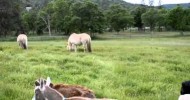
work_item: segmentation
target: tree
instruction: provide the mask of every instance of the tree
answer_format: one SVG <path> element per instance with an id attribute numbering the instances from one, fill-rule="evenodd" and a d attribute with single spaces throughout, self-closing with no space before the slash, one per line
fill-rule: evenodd
<path id="1" fill-rule="evenodd" d="M 158 30 L 161 31 L 162 31 L 161 28 L 162 27 L 164 26 L 165 28 L 167 24 L 167 10 L 163 9 L 165 8 L 160 8 L 158 11 L 158 17 L 157 22 Z"/>
<path id="2" fill-rule="evenodd" d="M 187 22 L 185 11 L 181 6 L 177 6 L 177 7 L 169 11 L 168 18 L 168 24 L 175 30 L 182 31 L 180 32 L 182 36 L 183 35 L 183 31 L 185 30 L 187 26 L 186 25 L 186 20 Z"/>
<path id="3" fill-rule="evenodd" d="M 150 8 L 146 13 L 142 14 L 142 20 L 145 25 L 149 26 L 151 31 L 153 31 L 155 26 L 156 26 L 156 25 L 158 18 L 158 11 L 153 8 Z"/>
<path id="4" fill-rule="evenodd" d="M 44 22 L 48 29 L 49 36 L 53 35 L 51 33 L 51 18 L 53 14 L 54 10 L 53 9 L 53 4 L 51 3 L 49 3 L 44 9 L 40 10 L 39 14 L 38 15 Z"/>
<path id="5" fill-rule="evenodd" d="M 16 29 L 18 28 L 16 27 L 21 27 L 22 25 L 20 18 L 20 14 L 21 10 L 19 9 L 21 9 L 19 3 L 20 5 L 20 0 L 1 0 L 0 3 L 0 36 L 6 36 L 11 30 Z M 17 23 L 19 24 L 16 24 Z"/>
<path id="6" fill-rule="evenodd" d="M 64 31 L 64 33 L 68 35 L 69 34 L 71 33 L 71 29 L 73 28 L 70 23 L 72 22 L 70 22 L 72 19 L 71 10 L 71 6 L 74 2 L 74 0 L 57 0 L 53 3 L 54 13 L 52 17 L 53 18 L 52 21 L 53 22 L 55 27 L 56 27 L 56 30 L 60 31 Z"/>
<path id="7" fill-rule="evenodd" d="M 146 8 L 143 4 L 142 6 L 138 6 L 138 7 L 131 11 L 131 13 L 134 17 L 134 25 L 136 28 L 137 26 L 139 31 L 143 29 L 143 25 L 142 18 L 141 19 L 142 14 L 146 12 Z"/>
<path id="8" fill-rule="evenodd" d="M 119 30 L 124 30 L 124 28 L 126 28 L 129 24 L 133 23 L 131 21 L 133 20 L 132 16 L 129 14 L 127 10 L 120 5 L 112 5 L 108 10 L 106 14 L 107 20 L 109 24 L 111 29 L 113 29 L 118 33 L 121 31 Z"/>
<path id="9" fill-rule="evenodd" d="M 185 20 L 186 24 L 186 30 L 189 31 L 190 31 L 190 19 L 189 21 L 190 17 L 190 7 L 187 9 L 185 9 L 185 13 L 184 11 L 186 18 L 185 16 L 186 22 Z"/>
<path id="10" fill-rule="evenodd" d="M 32 31 L 34 35 L 34 32 L 36 28 L 37 15 L 37 11 L 32 9 L 33 10 L 27 11 L 25 11 L 22 15 L 23 25 L 24 23 L 25 29 L 26 27 L 28 31 Z"/>
<path id="11" fill-rule="evenodd" d="M 74 17 L 75 18 L 74 23 L 78 22 L 80 23 L 74 25 L 77 25 L 80 32 L 88 32 L 93 33 L 91 34 L 92 36 L 94 32 L 95 33 L 98 33 L 96 32 L 101 33 L 103 31 L 105 19 L 104 18 L 103 12 L 98 7 L 98 5 L 92 2 L 88 1 L 84 1 L 83 3 L 79 2 L 75 3 L 72 7 L 71 12 L 72 10 L 72 17 Z"/>

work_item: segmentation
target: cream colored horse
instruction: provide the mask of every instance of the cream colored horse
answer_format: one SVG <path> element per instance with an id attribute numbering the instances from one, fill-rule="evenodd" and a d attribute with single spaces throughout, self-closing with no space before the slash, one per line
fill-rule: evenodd
<path id="1" fill-rule="evenodd" d="M 25 34 L 20 34 L 17 38 L 17 42 L 18 42 L 20 47 L 24 49 L 27 49 L 28 48 L 27 43 L 28 42 L 27 37 Z"/>
<path id="2" fill-rule="evenodd" d="M 71 51 L 74 50 L 75 50 L 76 53 L 77 51 L 77 46 L 83 45 L 84 51 L 84 52 L 89 51 L 87 52 L 92 52 L 91 47 L 91 39 L 90 35 L 86 34 L 88 33 L 75 34 L 77 33 L 72 33 L 69 38 L 68 40 L 67 49 Z"/>

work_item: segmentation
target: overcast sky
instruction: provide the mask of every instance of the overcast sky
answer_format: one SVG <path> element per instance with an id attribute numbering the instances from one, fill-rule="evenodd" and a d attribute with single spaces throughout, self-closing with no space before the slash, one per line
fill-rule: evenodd
<path id="1" fill-rule="evenodd" d="M 161 0 L 161 4 L 172 4 L 185 3 L 190 3 L 190 0 Z M 142 0 L 124 0 L 124 1 L 137 4 L 140 4 Z M 154 5 L 158 5 L 159 0 L 154 0 Z M 150 4 L 149 3 L 148 4 L 149 0 L 144 0 L 146 5 Z"/>

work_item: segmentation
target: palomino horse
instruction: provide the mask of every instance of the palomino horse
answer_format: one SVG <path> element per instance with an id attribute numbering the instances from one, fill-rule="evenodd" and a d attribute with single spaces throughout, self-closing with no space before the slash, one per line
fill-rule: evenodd
<path id="1" fill-rule="evenodd" d="M 51 85 L 51 81 L 49 77 L 48 76 L 47 80 L 41 78 L 36 81 L 35 83 L 35 87 L 34 91 L 35 93 L 32 99 L 33 100 L 115 100 L 113 99 L 105 99 L 107 98 L 101 99 L 92 98 L 84 97 L 76 96 L 67 98 L 63 97 L 65 96 L 63 95 L 56 90 L 50 87 Z"/>
<path id="2" fill-rule="evenodd" d="M 17 38 L 17 42 L 18 42 L 20 47 L 24 49 L 25 49 L 29 48 L 27 46 L 28 39 L 27 41 L 27 36 L 24 34 L 20 34 Z"/>
<path id="3" fill-rule="evenodd" d="M 71 51 L 74 50 L 75 50 L 76 53 L 77 51 L 77 46 L 82 45 L 83 45 L 84 51 L 85 52 L 86 51 L 91 52 L 92 51 L 91 48 L 91 38 L 87 33 L 75 34 L 77 33 L 72 33 L 69 38 L 68 40 L 67 49 Z"/>

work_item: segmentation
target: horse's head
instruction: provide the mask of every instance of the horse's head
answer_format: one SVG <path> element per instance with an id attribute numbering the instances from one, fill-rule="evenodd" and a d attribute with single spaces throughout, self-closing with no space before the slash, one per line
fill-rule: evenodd
<path id="1" fill-rule="evenodd" d="M 71 51 L 75 49 L 74 48 L 73 45 L 69 42 L 67 42 L 67 50 Z"/>
<path id="2" fill-rule="evenodd" d="M 67 50 L 70 50 L 71 49 L 71 45 L 70 47 L 69 42 L 67 42 L 67 47 L 66 45 Z"/>
<path id="3" fill-rule="evenodd" d="M 51 85 L 51 81 L 49 77 L 47 77 L 47 80 L 41 78 L 35 81 L 35 87 L 34 92 L 35 92 L 34 96 L 32 100 L 63 100 L 64 97 L 58 92 L 50 87 Z"/>

